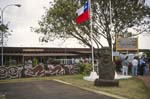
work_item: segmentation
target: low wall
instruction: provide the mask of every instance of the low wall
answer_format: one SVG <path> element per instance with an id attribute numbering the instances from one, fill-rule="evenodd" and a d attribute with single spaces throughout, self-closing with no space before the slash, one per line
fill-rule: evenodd
<path id="1" fill-rule="evenodd" d="M 45 76 L 58 75 L 69 75 L 74 74 L 78 72 L 78 68 L 77 70 L 76 66 L 72 65 L 47 65 L 47 66 L 46 70 L 43 64 L 42 66 L 41 64 L 39 65 L 35 65 L 37 66 L 33 67 L 30 65 L 19 67 L 10 67 L 12 66 L 8 67 L 0 66 L 0 79 L 13 78 L 29 77 Z"/>

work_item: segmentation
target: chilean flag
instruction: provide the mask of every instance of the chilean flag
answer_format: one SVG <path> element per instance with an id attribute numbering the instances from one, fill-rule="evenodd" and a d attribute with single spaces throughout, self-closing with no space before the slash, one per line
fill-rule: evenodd
<path id="1" fill-rule="evenodd" d="M 85 2 L 84 6 L 83 6 L 76 11 L 76 12 L 78 15 L 78 17 L 76 19 L 76 23 L 79 24 L 89 19 L 89 9 L 88 2 Z"/>

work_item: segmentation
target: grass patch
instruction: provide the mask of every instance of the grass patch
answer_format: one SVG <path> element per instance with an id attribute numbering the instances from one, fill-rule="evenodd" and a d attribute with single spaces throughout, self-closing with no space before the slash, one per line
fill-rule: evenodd
<path id="1" fill-rule="evenodd" d="M 123 80 L 119 80 L 119 87 L 98 87 L 94 86 L 94 83 L 92 82 L 87 81 L 83 80 L 83 76 L 81 75 L 71 75 L 73 76 L 68 76 L 58 77 L 56 78 L 70 83 L 71 83 L 76 86 L 82 87 L 86 87 L 91 89 L 95 89 L 95 90 L 107 92 L 109 93 L 118 95 L 134 99 L 149 99 L 148 96 L 148 94 L 143 82 L 141 80 L 134 78 Z"/>
<path id="2" fill-rule="evenodd" d="M 150 87 L 148 87 L 147 90 L 148 95 L 149 99 L 150 99 Z"/>
<path id="3" fill-rule="evenodd" d="M 123 80 L 119 80 L 119 87 L 98 87 L 94 86 L 94 83 L 92 82 L 87 81 L 83 80 L 83 75 L 68 75 L 64 76 L 59 76 L 43 77 L 26 78 L 12 79 L 4 80 L 0 80 L 0 83 L 5 83 L 22 82 L 39 81 L 48 80 L 57 79 L 62 80 L 66 82 L 71 83 L 75 86 L 84 87 L 100 91 L 108 92 L 109 93 L 118 95 L 134 99 L 149 99 L 148 96 L 149 94 L 148 93 L 150 92 L 150 88 L 147 90 L 144 85 L 144 84 L 141 80 L 134 78 Z"/>
<path id="4" fill-rule="evenodd" d="M 22 78 L 14 79 L 10 79 L 0 80 L 0 83 L 12 83 L 21 82 L 25 82 L 38 81 L 48 80 L 52 80 L 54 78 L 52 77 L 34 77 L 30 78 Z"/>

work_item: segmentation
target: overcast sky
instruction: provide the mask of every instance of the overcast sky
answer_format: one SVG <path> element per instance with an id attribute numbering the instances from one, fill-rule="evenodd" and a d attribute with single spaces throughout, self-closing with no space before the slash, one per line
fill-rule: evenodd
<path id="1" fill-rule="evenodd" d="M 38 21 L 44 13 L 44 11 L 45 11 L 43 7 L 47 7 L 49 6 L 49 2 L 53 0 L 0 0 L 0 7 L 2 8 L 6 6 L 6 5 L 13 4 L 21 4 L 21 7 L 19 8 L 15 6 L 10 6 L 5 9 L 4 14 L 4 23 L 8 23 L 9 21 L 9 28 L 14 31 L 11 34 L 11 36 L 9 36 L 7 43 L 8 44 L 4 46 L 15 46 L 30 47 L 85 47 L 78 44 L 77 40 L 69 40 L 69 42 L 65 41 L 55 40 L 54 42 L 44 43 L 39 42 L 39 35 L 31 31 L 30 27 L 37 27 L 38 25 Z M 73 45 L 74 42 L 76 46 Z"/>
<path id="2" fill-rule="evenodd" d="M 69 42 L 64 43 L 61 41 L 57 40 L 53 42 L 46 43 L 40 43 L 39 40 L 39 35 L 33 32 L 31 32 L 30 27 L 37 27 L 38 25 L 38 21 L 44 13 L 44 11 L 43 7 L 48 7 L 51 0 L 0 0 L 0 8 L 2 8 L 9 4 L 19 4 L 23 5 L 19 8 L 14 6 L 9 6 L 9 7 L 5 9 L 4 14 L 4 23 L 8 23 L 9 21 L 9 27 L 12 31 L 13 29 L 12 35 L 10 36 L 6 46 L 14 46 L 31 47 L 83 47 L 85 46 L 81 46 L 76 40 L 69 40 Z M 150 50 L 150 44 L 148 44 L 149 38 L 150 36 L 140 36 L 139 44 L 139 48 L 149 48 Z M 146 0 L 148 1 L 146 2 L 150 4 L 150 0 Z"/>

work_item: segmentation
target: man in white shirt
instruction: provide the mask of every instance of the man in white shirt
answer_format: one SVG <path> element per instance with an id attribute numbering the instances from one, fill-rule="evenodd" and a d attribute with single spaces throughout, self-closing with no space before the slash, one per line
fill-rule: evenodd
<path id="1" fill-rule="evenodd" d="M 133 61 L 132 59 L 132 74 L 133 76 L 137 76 L 138 68 L 138 62 L 137 57 L 134 57 Z"/>

